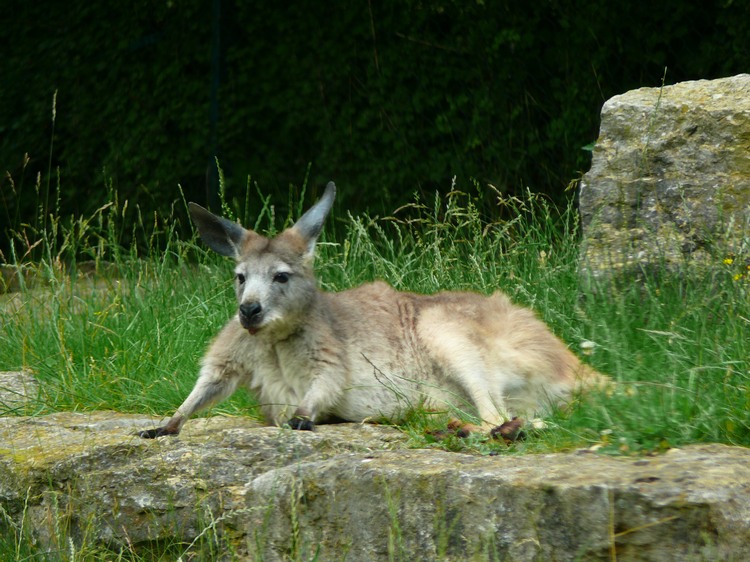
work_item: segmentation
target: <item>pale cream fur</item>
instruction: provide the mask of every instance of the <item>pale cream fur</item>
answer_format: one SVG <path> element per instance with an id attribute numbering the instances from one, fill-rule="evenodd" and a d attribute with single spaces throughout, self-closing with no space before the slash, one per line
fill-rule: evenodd
<path id="1" fill-rule="evenodd" d="M 512 417 L 537 414 L 549 407 L 566 403 L 579 386 L 602 383 L 606 379 L 584 364 L 529 310 L 515 305 L 499 290 L 489 297 L 469 292 L 444 292 L 429 296 L 397 291 L 380 281 L 337 293 L 319 291 L 311 264 L 315 243 L 334 196 L 334 185 L 330 183 L 325 195 L 296 225 L 271 240 L 215 217 L 201 208 L 193 209 L 194 218 L 205 241 L 211 248 L 237 259 L 237 297 L 242 309 L 221 331 L 207 350 L 195 388 L 164 427 L 142 434 L 147 437 L 177 433 L 189 416 L 231 395 L 240 386 L 257 396 L 267 423 L 280 425 L 290 421 L 293 428 L 311 429 L 313 424 L 338 419 L 358 422 L 383 418 L 397 420 L 412 407 L 442 410 L 454 408 L 476 414 L 484 428 L 496 427 Z"/>

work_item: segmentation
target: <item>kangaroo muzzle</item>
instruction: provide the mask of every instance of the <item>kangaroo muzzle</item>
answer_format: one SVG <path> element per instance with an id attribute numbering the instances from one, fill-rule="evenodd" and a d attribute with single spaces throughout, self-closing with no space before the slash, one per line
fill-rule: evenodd
<path id="1" fill-rule="evenodd" d="M 255 333 L 260 327 L 263 317 L 263 309 L 260 303 L 256 301 L 257 302 L 242 303 L 239 308 L 239 317 L 241 325 L 252 333 Z"/>

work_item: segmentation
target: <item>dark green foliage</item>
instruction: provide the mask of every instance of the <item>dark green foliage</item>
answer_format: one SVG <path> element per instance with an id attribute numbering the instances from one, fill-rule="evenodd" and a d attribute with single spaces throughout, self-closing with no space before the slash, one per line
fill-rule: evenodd
<path id="1" fill-rule="evenodd" d="M 113 3 L 72 1 L 68 2 L 21 2 L 2 10 L 0 114 L 0 223 L 4 228 L 38 220 L 39 200 L 47 212 L 59 194 L 60 213 L 89 213 L 107 201 L 109 182 L 123 200 L 138 204 L 147 217 L 157 210 L 164 214 L 183 187 L 188 199 L 206 202 L 206 174 L 217 154 L 226 175 L 229 200 L 244 192 L 248 175 L 277 201 L 285 199 L 289 186 L 318 188 L 331 178 L 340 186 L 339 204 L 355 210 L 388 211 L 411 199 L 414 190 L 444 190 L 454 175 L 462 182 L 471 177 L 513 194 L 529 186 L 559 201 L 568 182 L 588 167 L 588 153 L 582 149 L 597 137 L 599 108 L 607 98 L 635 87 L 659 85 L 667 67 L 666 82 L 730 75 L 747 69 L 750 4 L 725 0 L 692 3 L 670 0 L 661 3 L 621 2 L 400 1 L 340 3 L 292 2 L 178 1 Z M 211 119 L 212 6 L 220 8 L 218 118 Z M 54 134 L 52 111 L 56 91 Z"/>
<path id="2" fill-rule="evenodd" d="M 166 210 L 177 195 L 177 182 L 198 182 L 192 178 L 204 176 L 208 137 L 208 44 L 210 28 L 205 26 L 209 13 L 199 2 L 140 2 L 128 3 L 80 2 L 65 3 L 43 2 L 23 3 L 13 8 L 13 22 L 3 26 L 6 41 L 0 109 L 0 163 L 13 179 L 3 178 L 0 216 L 13 226 L 30 217 L 37 202 L 33 189 L 38 173 L 42 172 L 42 192 L 59 169 L 62 213 L 87 214 L 109 200 L 108 184 L 111 180 L 123 199 L 137 202 L 147 211 Z M 53 95 L 55 99 L 54 136 L 52 140 Z M 31 161 L 24 167 L 23 158 L 27 152 Z"/>

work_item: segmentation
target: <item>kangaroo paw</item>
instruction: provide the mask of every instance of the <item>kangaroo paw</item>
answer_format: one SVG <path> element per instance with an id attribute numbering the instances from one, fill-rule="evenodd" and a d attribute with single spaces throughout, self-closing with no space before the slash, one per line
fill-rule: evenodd
<path id="1" fill-rule="evenodd" d="M 494 428 L 490 432 L 490 436 L 494 438 L 502 439 L 507 443 L 511 443 L 520 440 L 525 439 L 526 435 L 522 429 L 525 423 L 523 419 L 514 416 L 512 419 Z"/>
<path id="2" fill-rule="evenodd" d="M 449 421 L 447 430 L 454 431 L 457 437 L 462 438 L 466 438 L 473 434 L 480 434 L 484 431 L 481 426 L 454 418 Z"/>
<path id="3" fill-rule="evenodd" d="M 314 429 L 315 425 L 309 418 L 301 416 L 294 416 L 285 424 L 294 430 L 300 430 L 311 431 Z"/>
<path id="4" fill-rule="evenodd" d="M 428 431 L 427 434 L 432 436 L 435 440 L 444 440 L 450 437 L 467 438 L 473 433 L 480 433 L 483 431 L 480 426 L 466 422 L 456 418 L 452 418 L 445 428 Z"/>
<path id="5" fill-rule="evenodd" d="M 138 432 L 138 436 L 142 438 L 151 439 L 167 435 L 177 435 L 178 432 L 169 430 L 166 426 L 162 426 L 164 427 L 155 428 Z"/>

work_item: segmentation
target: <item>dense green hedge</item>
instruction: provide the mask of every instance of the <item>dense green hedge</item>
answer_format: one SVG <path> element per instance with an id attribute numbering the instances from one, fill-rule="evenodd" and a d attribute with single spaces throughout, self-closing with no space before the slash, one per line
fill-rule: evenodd
<path id="1" fill-rule="evenodd" d="M 147 211 L 166 209 L 178 196 L 178 183 L 192 200 L 205 201 L 207 170 L 216 151 L 227 176 L 230 196 L 244 194 L 248 176 L 283 202 L 290 186 L 301 187 L 308 173 L 313 187 L 336 179 L 344 205 L 353 209 L 389 210 L 412 197 L 414 190 L 448 189 L 455 174 L 463 186 L 470 177 L 511 192 L 528 187 L 560 199 L 566 184 L 588 166 L 586 146 L 596 139 L 600 106 L 609 97 L 635 87 L 660 85 L 666 67 L 666 82 L 723 76 L 749 70 L 750 3 L 727 0 L 642 2 L 405 0 L 327 3 L 293 0 L 284 3 L 205 0 L 64 3 L 40 0 L 4 6 L 0 100 L 0 163 L 2 167 L 0 221 L 7 226 L 30 220 L 39 201 L 34 190 L 37 174 L 42 173 L 42 191 L 59 184 L 62 212 L 85 212 L 107 201 L 109 185 Z M 220 7 L 218 116 L 213 139 L 211 110 L 213 8 Z M 54 135 L 52 112 L 56 92 Z"/>

